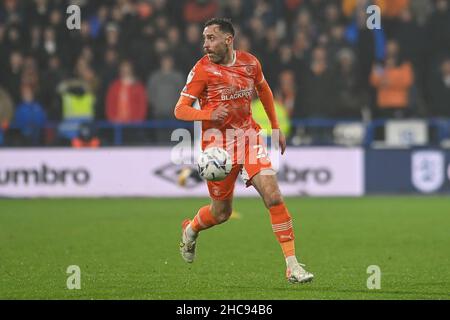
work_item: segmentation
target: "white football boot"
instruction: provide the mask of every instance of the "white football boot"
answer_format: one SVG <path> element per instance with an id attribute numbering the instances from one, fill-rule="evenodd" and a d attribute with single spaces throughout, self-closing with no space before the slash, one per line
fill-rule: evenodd
<path id="1" fill-rule="evenodd" d="M 189 225 L 191 221 L 189 220 L 184 220 L 182 224 L 182 238 L 180 244 L 180 251 L 181 255 L 185 262 L 189 263 L 193 262 L 195 257 L 196 241 L 194 240 L 190 240 L 188 236 L 186 234 L 186 229 L 188 225 Z"/>
<path id="2" fill-rule="evenodd" d="M 303 268 L 305 265 L 298 263 L 291 267 L 288 267 L 286 271 L 286 276 L 287 280 L 291 283 L 305 283 L 310 282 L 313 280 L 314 276 L 313 274 L 308 272 Z"/>

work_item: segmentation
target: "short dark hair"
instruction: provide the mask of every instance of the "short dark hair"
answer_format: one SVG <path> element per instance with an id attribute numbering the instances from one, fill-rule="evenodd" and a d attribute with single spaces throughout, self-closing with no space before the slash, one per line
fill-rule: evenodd
<path id="1" fill-rule="evenodd" d="M 204 26 L 205 28 L 212 25 L 218 25 L 221 31 L 225 33 L 230 33 L 233 37 L 235 36 L 235 32 L 231 19 L 225 18 L 213 18 L 209 20 L 204 24 Z"/>

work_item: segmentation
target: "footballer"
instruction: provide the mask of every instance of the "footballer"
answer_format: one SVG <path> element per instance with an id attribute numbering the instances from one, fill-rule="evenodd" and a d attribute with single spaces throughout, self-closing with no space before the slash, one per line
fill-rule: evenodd
<path id="1" fill-rule="evenodd" d="M 235 35 L 234 27 L 229 19 L 215 18 L 206 22 L 203 34 L 204 40 L 203 47 L 205 54 L 195 65 L 189 75 L 186 85 L 182 91 L 174 112 L 177 119 L 187 121 L 202 121 L 202 134 L 212 129 L 219 130 L 225 137 L 228 130 L 238 130 L 255 133 L 246 141 L 243 161 L 233 156 L 233 166 L 231 172 L 223 181 L 207 181 L 211 203 L 199 209 L 195 217 L 182 223 L 182 236 L 180 247 L 182 258 L 189 263 L 194 262 L 197 240 L 200 232 L 225 222 L 231 217 L 234 186 L 238 175 L 241 174 L 248 186 L 252 185 L 260 194 L 269 213 L 273 231 L 282 249 L 286 263 L 286 279 L 292 283 L 305 283 L 313 280 L 313 274 L 306 271 L 296 257 L 292 220 L 279 189 L 277 178 L 267 154 L 264 142 L 259 134 L 261 127 L 252 119 L 251 106 L 254 91 L 258 94 L 273 129 L 279 131 L 279 144 L 283 155 L 286 148 L 286 140 L 279 127 L 275 111 L 272 91 L 264 77 L 261 65 L 257 58 L 244 51 L 234 50 L 233 44 Z M 235 139 L 227 142 L 224 147 L 229 152 L 234 150 Z M 208 146 L 208 140 L 202 137 L 202 149 Z M 192 106 L 198 99 L 201 109 L 196 109 Z M 250 151 L 258 150 L 256 154 Z"/>

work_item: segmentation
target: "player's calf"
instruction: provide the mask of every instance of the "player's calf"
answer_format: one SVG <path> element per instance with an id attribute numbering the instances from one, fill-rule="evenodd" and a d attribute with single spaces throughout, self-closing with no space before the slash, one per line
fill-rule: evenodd
<path id="1" fill-rule="evenodd" d="M 303 265 L 298 262 L 295 253 L 295 238 L 293 228 L 292 219 L 284 203 L 271 207 L 270 212 L 273 231 L 277 239 L 280 244 L 284 254 L 287 268 L 286 273 L 287 280 L 292 283 L 304 283 L 309 282 L 313 279 L 313 275 L 302 268 Z"/>
<path id="2" fill-rule="evenodd" d="M 284 201 L 279 190 L 275 191 L 274 191 L 269 195 L 267 196 L 263 199 L 265 204 L 268 209 L 281 205 L 285 202 Z"/>
<path id="3" fill-rule="evenodd" d="M 192 221 L 188 220 L 185 220 L 182 225 L 182 238 L 180 244 L 180 252 L 182 257 L 186 262 L 191 263 L 194 261 L 198 234 L 202 231 L 210 228 L 216 225 L 223 223 L 229 219 L 232 213 L 231 204 L 223 203 L 215 203 L 213 200 L 213 205 L 210 205 L 202 207 Z"/>
<path id="4" fill-rule="evenodd" d="M 274 175 L 272 170 L 265 170 L 260 173 L 253 178 L 252 183 L 260 194 L 267 209 L 278 206 L 284 203 L 284 201 L 277 182 L 276 176 Z"/>
<path id="5" fill-rule="evenodd" d="M 217 224 L 222 224 L 229 220 L 231 216 L 233 210 L 232 209 L 232 204 L 231 200 L 213 200 L 211 206 L 211 211 L 216 220 Z"/>

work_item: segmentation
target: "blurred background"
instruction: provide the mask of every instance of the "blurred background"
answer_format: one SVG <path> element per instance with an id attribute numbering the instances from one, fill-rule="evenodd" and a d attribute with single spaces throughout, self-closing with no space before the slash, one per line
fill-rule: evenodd
<path id="1" fill-rule="evenodd" d="M 92 1 L 36 0 L 3 0 L 0 9 L 0 147 L 42 146 L 85 146 L 77 140 L 88 141 L 90 146 L 137 145 L 162 145 L 170 143 L 170 131 L 181 126 L 191 128 L 190 124 L 174 121 L 173 110 L 189 71 L 202 55 L 202 25 L 209 17 L 230 17 L 237 28 L 236 48 L 253 52 L 261 61 L 266 78 L 271 86 L 278 104 L 277 109 L 291 145 L 363 145 L 367 146 L 412 145 L 448 145 L 450 109 L 450 6 L 448 0 L 254 0 L 250 1 L 234 0 L 114 0 Z M 366 25 L 367 17 L 366 8 L 372 4 L 379 5 L 382 13 L 382 30 L 369 30 Z M 81 7 L 81 30 L 68 30 L 66 9 L 71 3 Z M 255 118 L 263 118 L 262 109 L 256 107 Z"/>

